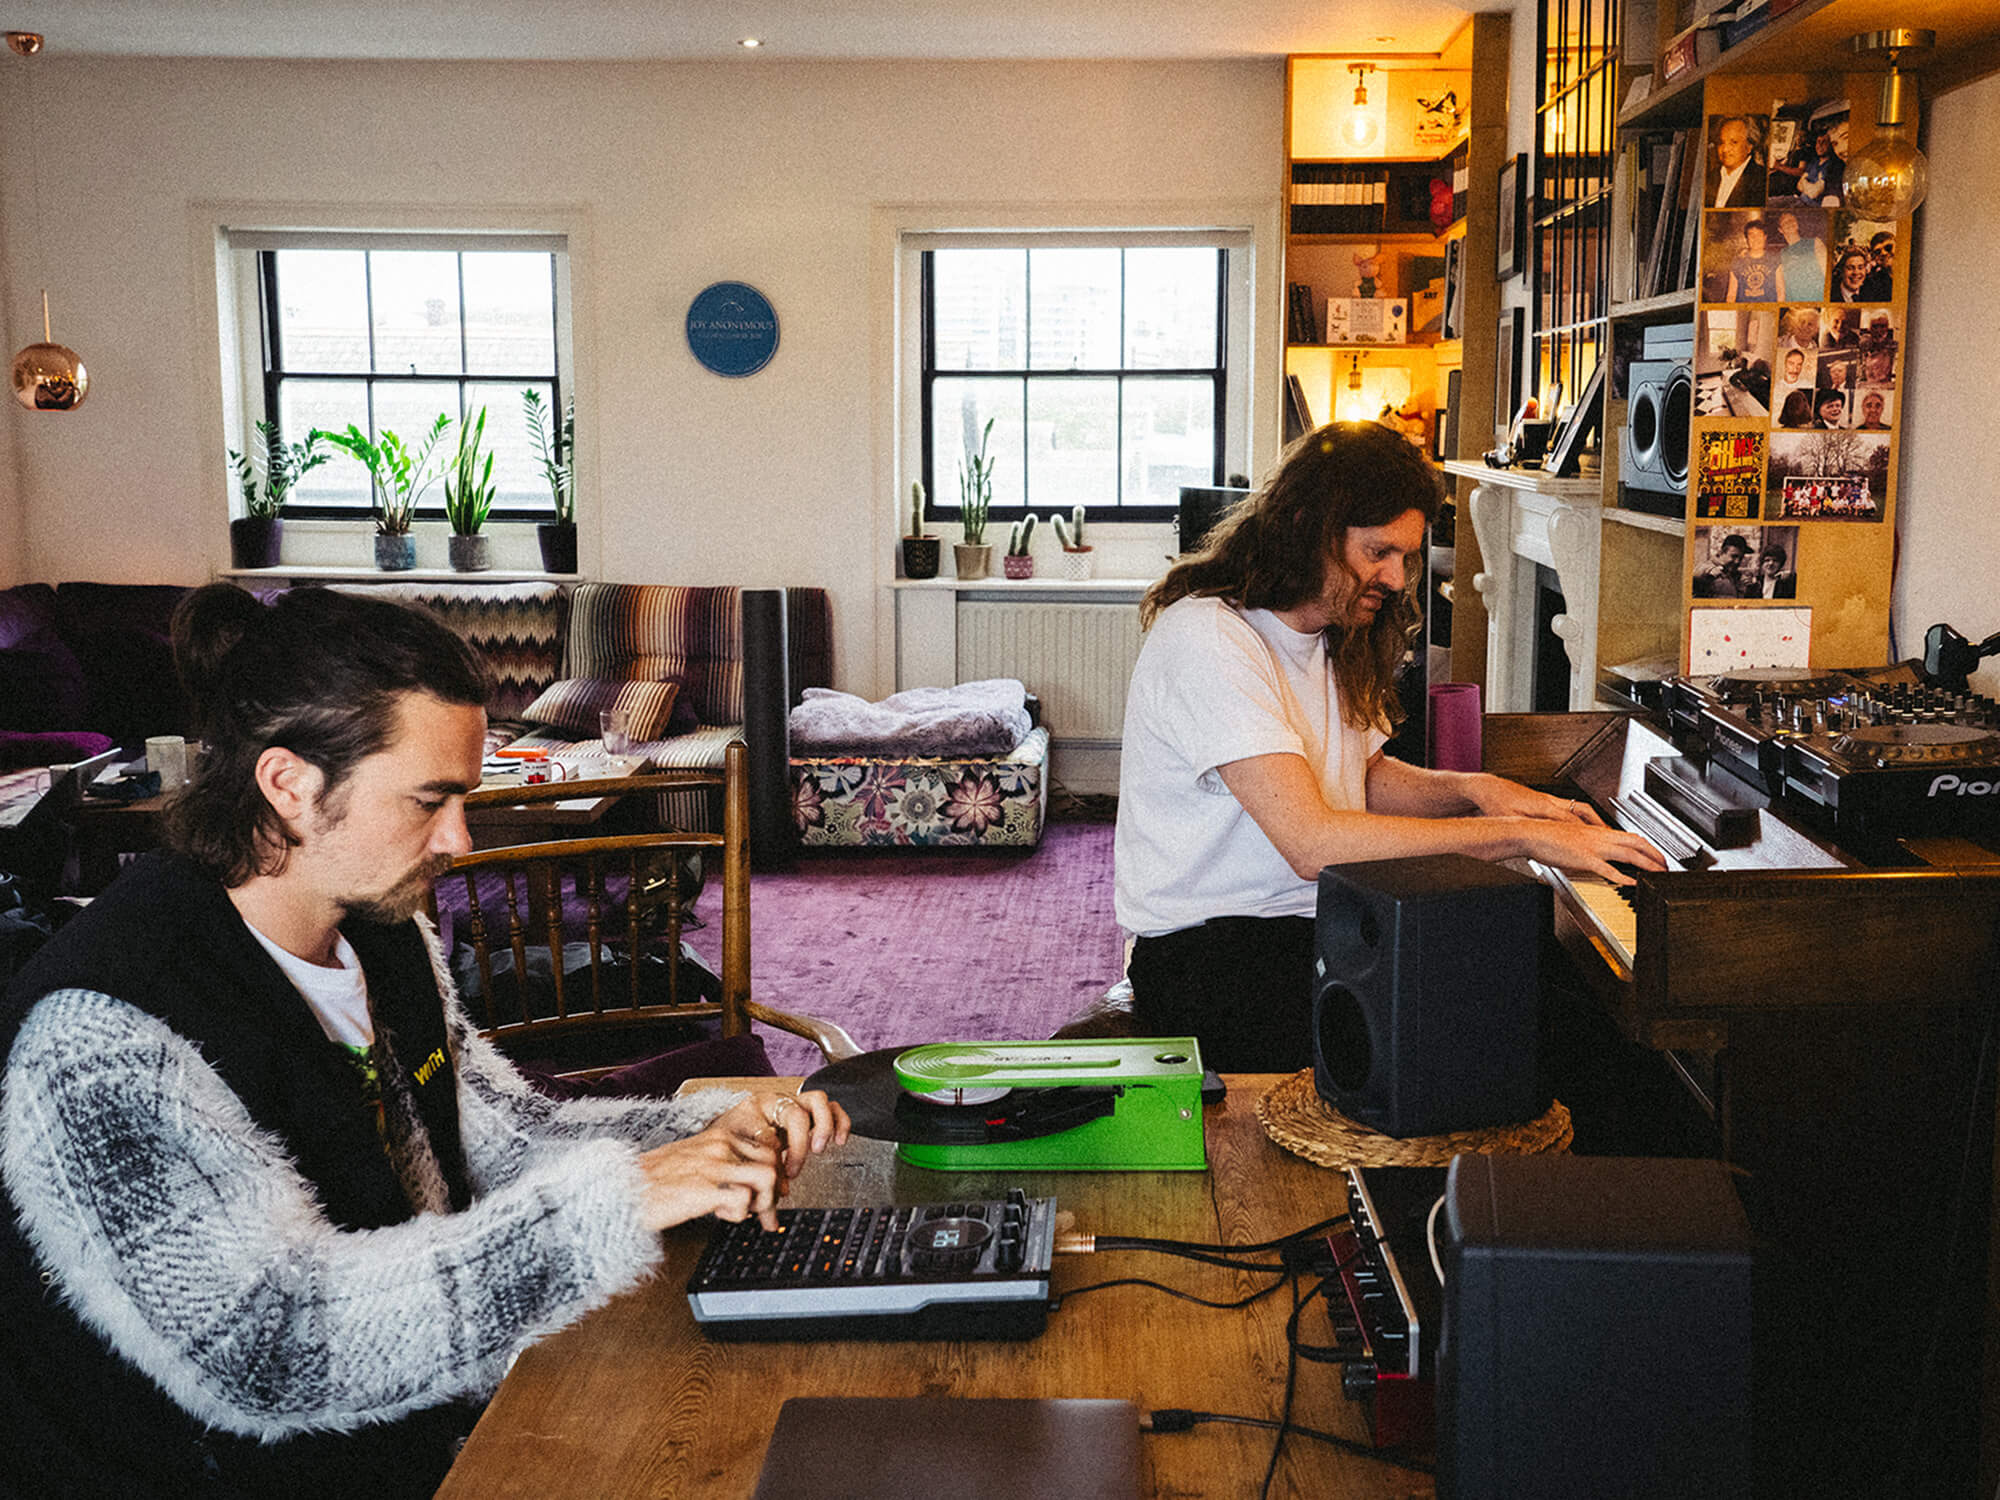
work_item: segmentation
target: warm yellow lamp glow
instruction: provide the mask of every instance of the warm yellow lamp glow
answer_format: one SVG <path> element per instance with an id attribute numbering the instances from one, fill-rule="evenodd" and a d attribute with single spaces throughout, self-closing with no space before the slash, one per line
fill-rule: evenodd
<path id="1" fill-rule="evenodd" d="M 1374 70 L 1372 63 L 1352 63 L 1348 70 L 1357 77 L 1352 110 L 1342 119 L 1339 134 L 1342 143 L 1353 150 L 1368 150 L 1380 144 L 1383 125 L 1383 105 L 1370 107 L 1366 84 L 1367 75 Z"/>
<path id="2" fill-rule="evenodd" d="M 1849 159 L 1844 174 L 1844 198 L 1847 209 L 1867 219 L 1892 222 L 1913 212 L 1924 201 L 1928 187 L 1927 159 L 1912 139 L 1911 118 L 1914 114 L 1914 84 L 1897 71 L 1898 55 L 1909 49 L 1926 49 L 1933 44 L 1934 34 L 1926 30 L 1899 30 L 1855 36 L 1849 45 L 1857 52 L 1886 52 L 1890 69 L 1883 79 L 1875 136 Z"/>

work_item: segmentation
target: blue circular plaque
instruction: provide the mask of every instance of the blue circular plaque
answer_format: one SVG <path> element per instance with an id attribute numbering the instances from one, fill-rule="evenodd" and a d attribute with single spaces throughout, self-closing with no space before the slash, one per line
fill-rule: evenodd
<path id="1" fill-rule="evenodd" d="M 778 320 L 770 302 L 760 292 L 742 282 L 726 281 L 713 284 L 694 297 L 687 314 L 686 331 L 689 348 L 701 365 L 722 376 L 739 377 L 750 376 L 768 364 L 777 349 L 779 338 Z"/>

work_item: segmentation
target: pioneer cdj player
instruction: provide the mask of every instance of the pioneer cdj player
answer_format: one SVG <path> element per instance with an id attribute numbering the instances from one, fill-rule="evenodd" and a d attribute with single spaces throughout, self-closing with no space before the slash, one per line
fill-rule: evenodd
<path id="1" fill-rule="evenodd" d="M 2000 706 L 1991 698 L 1928 686 L 1910 666 L 1874 670 L 1809 672 L 1766 669 L 1668 681 L 1664 702 L 1673 728 L 1701 738 L 1713 759 L 1752 785 L 1828 822 L 1841 842 L 1875 847 L 1909 835 L 1953 833 L 1974 837 L 2000 831 Z"/>

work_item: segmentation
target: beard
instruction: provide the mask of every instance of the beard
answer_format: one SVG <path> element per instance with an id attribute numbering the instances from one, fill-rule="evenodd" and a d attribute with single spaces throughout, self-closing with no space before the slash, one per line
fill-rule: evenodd
<path id="1" fill-rule="evenodd" d="M 350 897 L 341 902 L 345 916 L 388 925 L 399 925 L 408 921 L 428 905 L 434 881 L 450 869 L 452 857 L 443 853 L 426 857 L 386 890 L 375 895 Z"/>

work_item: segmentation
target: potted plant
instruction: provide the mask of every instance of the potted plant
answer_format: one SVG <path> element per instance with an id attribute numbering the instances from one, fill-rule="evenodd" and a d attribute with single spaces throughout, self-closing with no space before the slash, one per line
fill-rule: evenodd
<path id="1" fill-rule="evenodd" d="M 523 390 L 522 399 L 532 446 L 551 492 L 556 519 L 537 524 L 537 537 L 545 572 L 571 574 L 577 572 L 577 540 L 574 516 L 574 482 L 573 451 L 575 415 L 573 402 L 567 404 L 553 432 L 545 421 L 541 392 L 531 387 Z"/>
<path id="2" fill-rule="evenodd" d="M 913 482 L 911 487 L 910 530 L 901 541 L 905 577 L 912 579 L 931 579 L 937 576 L 941 553 L 941 539 L 927 535 L 924 529 L 924 511 L 925 491 L 922 482 Z"/>
<path id="3" fill-rule="evenodd" d="M 1037 519 L 1031 512 L 1024 520 L 1011 524 L 1006 554 L 1003 560 L 1004 575 L 1010 579 L 1028 579 L 1033 577 L 1035 568 L 1034 558 L 1030 550 L 1031 539 L 1037 524 Z"/>
<path id="4" fill-rule="evenodd" d="M 409 570 L 415 566 L 415 542 L 410 533 L 420 495 L 441 477 L 441 470 L 432 470 L 433 459 L 442 459 L 437 448 L 452 419 L 441 412 L 414 454 L 397 434 L 385 428 L 378 441 L 371 441 L 359 427 L 353 424 L 343 433 L 324 432 L 316 434 L 360 462 L 371 477 L 371 499 L 375 523 L 374 551 L 376 567 L 389 571 Z"/>
<path id="5" fill-rule="evenodd" d="M 987 456 L 987 444 L 996 418 L 989 418 L 983 429 L 978 452 L 960 466 L 962 540 L 953 546 L 957 576 L 963 580 L 987 577 L 990 561 L 990 548 L 983 540 L 991 503 L 994 460 Z"/>
<path id="6" fill-rule="evenodd" d="M 483 406 L 474 420 L 459 423 L 457 448 L 445 475 L 445 513 L 452 532 L 448 540 L 448 555 L 451 567 L 458 571 L 481 571 L 490 567 L 490 539 L 481 533 L 497 490 L 491 479 L 496 456 L 481 453 L 487 411 Z"/>
<path id="7" fill-rule="evenodd" d="M 281 512 L 288 492 L 306 472 L 328 461 L 331 455 L 317 449 L 321 435 L 316 429 L 309 431 L 304 441 L 282 444 L 276 422 L 266 420 L 255 422 L 247 453 L 228 449 L 228 460 L 240 484 L 246 514 L 230 522 L 232 565 L 239 568 L 273 567 L 278 564 L 282 531 Z"/>
<path id="8" fill-rule="evenodd" d="M 1085 541 L 1086 510 L 1082 504 L 1075 506 L 1067 523 L 1060 513 L 1052 516 L 1052 524 L 1062 548 L 1062 577 L 1073 580 L 1087 580 L 1093 575 L 1094 555 L 1092 546 Z"/>

